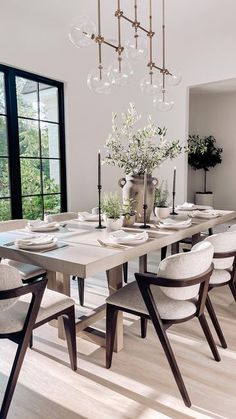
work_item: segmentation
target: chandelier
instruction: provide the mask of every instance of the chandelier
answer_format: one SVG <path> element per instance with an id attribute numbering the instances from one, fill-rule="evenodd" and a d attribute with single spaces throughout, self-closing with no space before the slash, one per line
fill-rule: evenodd
<path id="1" fill-rule="evenodd" d="M 121 7 L 121 1 L 117 0 L 117 9 L 114 14 L 117 20 L 117 31 L 118 37 L 117 41 L 107 40 L 103 35 L 101 25 L 101 0 L 97 0 L 97 30 L 94 23 L 88 17 L 79 17 L 72 26 L 69 33 L 69 37 L 72 43 L 78 48 L 87 46 L 94 42 L 98 45 L 98 66 L 89 72 L 87 82 L 89 89 L 93 92 L 99 94 L 110 94 L 114 86 L 125 86 L 128 82 L 129 78 L 133 75 L 132 60 L 144 60 L 148 52 L 149 58 L 147 64 L 147 73 L 140 83 L 141 91 L 153 97 L 153 105 L 161 111 L 167 111 L 173 108 L 174 101 L 168 97 L 167 85 L 173 86 L 179 84 L 181 80 L 180 74 L 176 74 L 168 69 L 166 65 L 165 19 L 165 0 L 161 0 L 162 4 L 162 62 L 158 66 L 153 60 L 153 43 L 155 39 L 155 33 L 153 29 L 152 0 L 148 0 L 149 4 L 149 21 L 148 28 L 145 28 L 138 19 L 138 1 L 134 0 L 134 18 L 132 19 L 125 15 Z M 116 61 L 111 65 L 104 67 L 102 56 L 102 51 L 104 44 L 114 50 L 116 54 Z M 134 29 L 134 34 L 132 39 L 122 44 L 122 40 L 121 21 L 123 20 L 131 24 Z M 139 36 L 142 31 L 146 35 L 146 39 Z"/>

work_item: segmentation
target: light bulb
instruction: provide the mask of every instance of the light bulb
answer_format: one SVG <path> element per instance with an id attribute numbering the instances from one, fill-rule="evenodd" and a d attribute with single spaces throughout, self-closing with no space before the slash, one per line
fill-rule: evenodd
<path id="1" fill-rule="evenodd" d="M 181 76 L 180 72 L 176 71 L 170 71 L 171 75 L 169 73 L 166 77 L 166 81 L 169 86 L 176 86 L 180 84 L 182 80 L 182 74 Z"/>
<path id="2" fill-rule="evenodd" d="M 153 106 L 159 110 L 159 111 L 164 112 L 170 111 L 173 107 L 174 106 L 174 102 L 173 99 L 168 97 L 168 94 L 167 94 L 165 89 L 163 88 L 158 96 L 153 99 Z"/>
<path id="3" fill-rule="evenodd" d="M 76 19 L 72 24 L 68 35 L 70 40 L 73 44 L 75 46 L 79 48 L 82 47 L 89 45 L 93 42 L 95 35 L 96 31 L 96 27 L 94 23 L 87 17 L 86 16 L 82 16 L 77 18 Z"/>
<path id="4" fill-rule="evenodd" d="M 159 85 L 159 81 L 155 74 L 151 71 L 141 80 L 140 84 L 141 92 L 150 95 L 157 95 L 160 89 Z"/>
<path id="5" fill-rule="evenodd" d="M 145 58 L 147 54 L 147 40 L 143 38 L 138 36 L 134 36 L 132 39 L 128 40 L 125 44 L 125 51 L 127 58 L 132 60 L 139 61 Z"/>
<path id="6" fill-rule="evenodd" d="M 93 93 L 100 94 L 110 94 L 111 92 L 111 84 L 109 76 L 109 70 L 104 68 L 98 69 L 100 68 L 93 68 L 88 75 L 87 82 L 87 84 L 89 88 Z"/>
<path id="7" fill-rule="evenodd" d="M 133 76 L 133 70 L 131 65 L 128 61 L 127 59 L 121 59 L 120 62 L 120 69 L 119 66 L 119 60 L 114 62 L 110 67 L 109 70 L 109 78 L 112 85 L 121 87 L 127 85 L 129 78 Z"/>

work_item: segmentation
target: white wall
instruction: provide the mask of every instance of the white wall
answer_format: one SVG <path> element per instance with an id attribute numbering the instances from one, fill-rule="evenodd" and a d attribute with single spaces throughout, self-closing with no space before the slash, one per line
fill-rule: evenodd
<path id="1" fill-rule="evenodd" d="M 199 93 L 190 94 L 189 132 L 192 134 L 198 134 L 201 136 L 213 135 L 217 141 L 217 146 L 223 148 L 222 160 L 222 164 L 218 165 L 210 170 L 207 175 L 207 182 L 208 190 L 214 191 L 214 204 L 215 208 L 229 209 L 236 210 L 236 171 L 235 167 L 236 149 L 236 126 L 235 122 L 236 108 L 236 92 L 232 93 Z M 202 191 L 203 179 L 203 171 L 193 171 L 190 167 L 189 170 L 188 198 L 192 201 L 195 191 Z"/>
<path id="2" fill-rule="evenodd" d="M 114 91 L 113 95 L 106 97 L 95 96 L 87 90 L 86 82 L 87 74 L 91 68 L 96 66 L 97 53 L 95 45 L 87 49 L 76 49 L 68 40 L 67 33 L 71 22 L 76 15 L 87 14 L 95 21 L 96 17 L 94 0 L 40 0 L 10 0 L 1 3 L 0 24 L 0 57 L 1 62 L 63 81 L 65 86 L 68 186 L 70 209 L 89 208 L 96 202 L 96 160 L 97 150 L 103 147 L 104 141 L 110 130 L 111 111 L 125 111 L 129 101 L 133 101 L 141 114 L 146 117 L 150 112 L 159 125 L 167 125 L 170 138 L 175 137 L 184 142 L 188 131 L 188 100 L 187 87 L 193 85 L 221 79 L 236 77 L 236 58 L 235 51 L 236 27 L 235 22 L 236 0 L 197 0 L 168 0 L 166 5 L 167 27 L 167 61 L 183 72 L 183 84 L 173 90 L 175 108 L 168 114 L 161 114 L 153 110 L 150 99 L 141 95 L 138 84 L 146 70 L 145 63 L 136 66 L 137 72 L 127 89 Z M 186 158 L 183 156 L 175 162 L 169 162 L 154 174 L 162 178 L 167 177 L 170 185 L 174 166 L 177 165 L 177 203 L 185 200 L 187 172 Z M 109 38 L 114 38 L 116 34 L 115 20 L 113 17 L 116 1 L 102 0 L 104 34 Z M 116 183 L 122 172 L 112 167 L 107 167 L 103 169 L 104 190 L 116 189 Z M 130 16 L 133 12 L 133 1 L 126 1 L 121 4 Z M 140 16 L 147 16 L 147 0 L 140 2 Z M 109 63 L 114 52 L 107 48 L 104 52 L 104 61 Z M 160 17 L 157 7 L 161 0 L 153 2 L 154 16 Z M 130 29 L 124 21 L 124 36 L 131 34 Z M 160 55 L 160 43 L 156 43 L 155 55 Z M 157 63 L 160 59 L 154 58 Z"/>

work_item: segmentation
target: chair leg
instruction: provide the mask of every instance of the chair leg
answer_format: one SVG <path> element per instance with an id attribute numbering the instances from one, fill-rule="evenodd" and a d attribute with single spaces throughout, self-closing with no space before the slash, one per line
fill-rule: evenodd
<path id="1" fill-rule="evenodd" d="M 29 339 L 30 338 L 25 335 L 23 341 L 19 343 L 13 364 L 7 385 L 4 396 L 0 412 L 0 418 L 2 419 L 6 419 L 15 388 L 17 383 L 18 378 L 20 373 L 21 367 L 23 363 L 27 348 L 29 344 Z"/>
<path id="2" fill-rule="evenodd" d="M 140 318 L 141 328 L 141 336 L 142 338 L 146 338 L 147 330 L 147 318 L 142 317 Z"/>
<path id="3" fill-rule="evenodd" d="M 161 325 L 157 318 L 156 319 L 152 318 L 153 324 L 155 328 L 157 334 L 171 369 L 175 380 L 183 400 L 185 405 L 188 407 L 192 406 L 191 405 L 191 401 L 188 394 L 181 374 L 178 366 L 172 349 L 169 340 L 162 324 Z"/>
<path id="4" fill-rule="evenodd" d="M 209 327 L 204 314 L 203 314 L 198 317 L 198 319 L 199 321 L 206 338 L 211 349 L 213 355 L 216 361 L 219 362 L 221 359 L 219 354 Z"/>
<path id="5" fill-rule="evenodd" d="M 235 283 L 231 281 L 229 284 L 229 286 L 235 301 L 236 301 L 236 287 Z"/>
<path id="6" fill-rule="evenodd" d="M 32 349 L 33 345 L 33 331 L 32 331 L 29 343 L 29 348 Z"/>
<path id="7" fill-rule="evenodd" d="M 123 264 L 123 272 L 124 282 L 127 283 L 128 281 L 128 262 L 127 262 Z"/>
<path id="8" fill-rule="evenodd" d="M 166 258 L 167 250 L 167 246 L 163 247 L 161 249 L 161 260 L 165 259 Z"/>
<path id="9" fill-rule="evenodd" d="M 67 343 L 70 360 L 72 370 L 77 370 L 77 358 L 76 341 L 75 320 L 75 313 L 74 306 L 71 306 L 62 317 L 63 319 L 64 326 Z"/>
<path id="10" fill-rule="evenodd" d="M 108 369 L 111 367 L 113 354 L 115 337 L 116 331 L 116 327 L 118 310 L 113 305 L 107 304 L 106 309 L 106 368 Z"/>
<path id="11" fill-rule="evenodd" d="M 208 295 L 206 301 L 206 307 L 210 317 L 213 325 L 217 334 L 222 347 L 225 348 L 227 348 L 227 344 L 221 328 L 218 320 L 216 316 L 215 311 L 212 304 L 210 298 L 208 293 Z"/>
<path id="12" fill-rule="evenodd" d="M 78 285 L 78 290 L 80 305 L 83 306 L 84 304 L 84 279 L 79 277 L 77 277 Z"/>

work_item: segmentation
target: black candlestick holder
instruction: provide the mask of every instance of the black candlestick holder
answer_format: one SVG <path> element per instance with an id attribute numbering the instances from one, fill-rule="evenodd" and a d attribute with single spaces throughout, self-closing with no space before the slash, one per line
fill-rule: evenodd
<path id="1" fill-rule="evenodd" d="M 175 192 L 172 193 L 173 198 L 172 205 L 172 213 L 171 211 L 170 215 L 178 215 L 175 211 Z"/>
<path id="2" fill-rule="evenodd" d="M 146 223 L 146 212 L 148 207 L 145 203 L 143 206 L 144 218 L 144 223 L 142 226 L 141 224 L 139 228 L 146 229 L 152 228 L 150 227 L 151 226 Z"/>
<path id="3" fill-rule="evenodd" d="M 94 227 L 97 229 L 100 229 L 107 228 L 103 225 L 102 224 L 101 219 L 102 221 L 101 214 L 101 192 L 102 186 L 100 185 L 99 184 L 97 188 L 98 190 L 98 208 L 99 222 L 98 226 Z"/>

